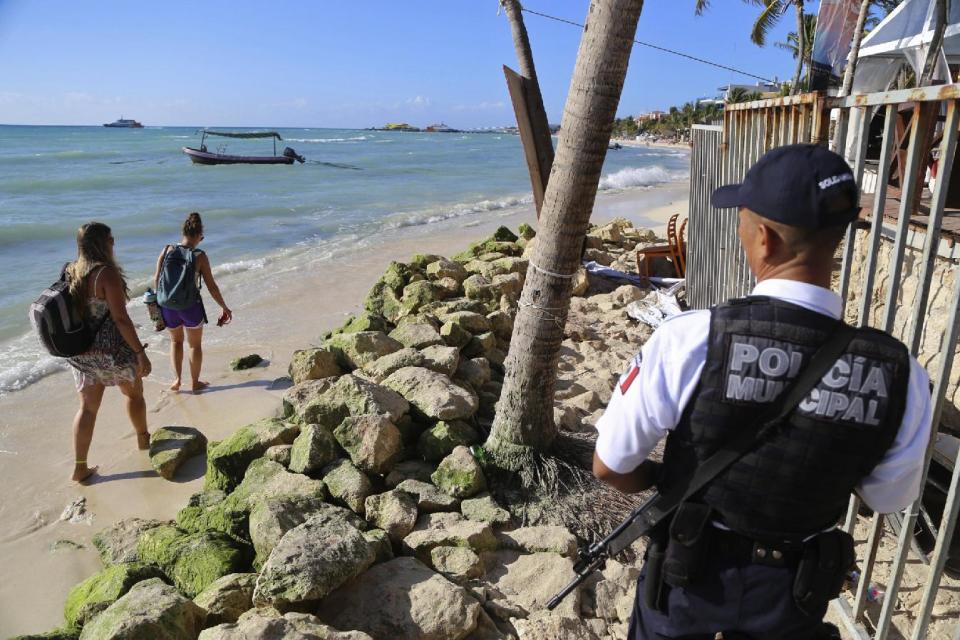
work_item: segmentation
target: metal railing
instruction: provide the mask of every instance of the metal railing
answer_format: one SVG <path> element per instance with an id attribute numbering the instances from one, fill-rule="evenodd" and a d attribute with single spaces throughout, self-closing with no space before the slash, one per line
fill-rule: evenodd
<path id="1" fill-rule="evenodd" d="M 877 327 L 901 336 L 913 356 L 920 355 L 923 331 L 928 328 L 934 301 L 942 306 L 948 296 L 949 317 L 936 350 L 923 356 L 932 381 L 933 428 L 924 463 L 924 484 L 940 426 L 951 377 L 960 329 L 960 271 L 953 251 L 945 255 L 940 237 L 960 125 L 960 85 L 940 86 L 836 98 L 810 94 L 727 106 L 722 127 L 695 125 L 692 138 L 689 234 L 688 300 L 694 308 L 704 308 L 728 298 L 747 294 L 754 284 L 736 236 L 737 215 L 733 210 L 719 211 L 710 207 L 709 194 L 717 185 L 740 182 L 748 169 L 767 149 L 795 142 L 827 143 L 833 110 L 835 148 L 844 150 L 854 170 L 858 184 L 863 184 L 871 120 L 883 109 L 884 121 L 868 228 L 852 224 L 843 246 L 838 285 L 845 303 L 851 296 L 858 301 L 857 308 L 844 311 L 849 322 Z M 955 464 L 933 551 L 928 559 L 919 549 L 913 535 L 921 507 L 920 499 L 901 514 L 871 517 L 865 551 L 858 560 L 862 571 L 854 598 L 840 597 L 832 604 L 850 633 L 859 638 L 888 638 L 909 553 L 913 548 L 930 567 L 920 602 L 911 612 L 915 620 L 910 636 L 912 640 L 927 638 L 928 627 L 960 509 L 960 464 Z M 866 625 L 867 596 L 886 525 L 898 536 L 881 610 L 869 632 Z M 900 169 L 896 226 L 884 224 L 893 161 Z M 924 192 L 925 174 L 934 131 L 940 133 L 938 176 L 931 193 Z M 913 104 L 906 147 L 897 136 L 898 106 Z M 952 292 L 941 286 L 932 297 L 931 283 L 936 270 L 949 270 L 953 277 Z M 853 496 L 844 527 L 852 532 L 858 520 L 859 501 Z M 908 254 L 908 237 L 923 237 L 922 252 L 918 260 L 914 248 Z M 915 292 L 912 304 L 903 304 L 904 284 L 908 277 Z M 922 198 L 928 212 L 923 226 L 913 220 Z M 889 244 L 889 263 L 880 263 L 881 242 Z M 855 262 L 861 277 L 851 289 Z M 885 267 L 882 280 L 876 276 Z"/>

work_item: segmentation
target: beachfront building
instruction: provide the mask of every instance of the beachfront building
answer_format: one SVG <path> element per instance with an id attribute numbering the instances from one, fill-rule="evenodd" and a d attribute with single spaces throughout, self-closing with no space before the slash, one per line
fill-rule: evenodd
<path id="1" fill-rule="evenodd" d="M 737 89 L 741 89 L 747 93 L 759 93 L 764 98 L 779 96 L 780 88 L 778 84 L 767 82 L 758 82 L 755 84 L 731 84 L 722 86 L 717 89 L 721 92 L 721 97 L 723 101 L 728 100 Z"/>
<path id="2" fill-rule="evenodd" d="M 635 121 L 638 127 L 642 127 L 644 124 L 656 122 L 662 119 L 668 113 L 657 110 L 635 116 Z"/>

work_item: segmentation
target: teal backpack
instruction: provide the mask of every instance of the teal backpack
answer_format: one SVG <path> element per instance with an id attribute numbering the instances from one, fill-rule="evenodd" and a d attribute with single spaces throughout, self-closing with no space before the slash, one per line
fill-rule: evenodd
<path id="1" fill-rule="evenodd" d="M 168 246 L 163 258 L 157 288 L 157 303 L 161 307 L 173 310 L 185 310 L 191 308 L 200 300 L 199 283 L 196 270 L 196 256 L 200 251 L 182 245 Z"/>

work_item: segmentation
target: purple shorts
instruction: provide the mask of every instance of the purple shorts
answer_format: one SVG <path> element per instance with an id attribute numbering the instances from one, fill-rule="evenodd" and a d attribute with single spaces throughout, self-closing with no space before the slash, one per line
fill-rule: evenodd
<path id="1" fill-rule="evenodd" d="M 182 327 L 189 329 L 194 329 L 202 326 L 206 321 L 205 313 L 202 301 L 198 301 L 196 304 L 184 310 L 174 310 L 161 307 L 161 312 L 166 328 L 171 329 Z"/>

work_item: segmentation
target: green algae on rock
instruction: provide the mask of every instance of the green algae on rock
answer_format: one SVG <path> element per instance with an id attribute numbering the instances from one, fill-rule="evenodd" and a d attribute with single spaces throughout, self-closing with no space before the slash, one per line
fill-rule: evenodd
<path id="1" fill-rule="evenodd" d="M 215 446 L 209 448 L 207 454 L 207 469 L 204 488 L 209 489 L 218 489 L 230 491 L 237 486 L 252 461 L 262 456 L 268 447 L 279 444 L 291 444 L 300 431 L 298 426 L 275 419 L 266 419 L 242 427 Z"/>
<path id="2" fill-rule="evenodd" d="M 88 578 L 71 589 L 64 605 L 64 617 L 68 627 L 81 627 L 98 614 L 129 591 L 132 586 L 141 581 L 152 578 L 166 579 L 162 571 L 157 567 L 139 563 L 123 563 L 110 566 Z"/>
<path id="3" fill-rule="evenodd" d="M 83 628 L 79 640 L 190 640 L 195 640 L 203 628 L 205 611 L 158 578 L 153 578 L 136 584 L 124 595 L 97 616 Z"/>
<path id="4" fill-rule="evenodd" d="M 140 538 L 138 553 L 143 562 L 156 565 L 169 577 L 180 591 L 190 597 L 194 597 L 218 578 L 226 574 L 241 572 L 249 567 L 249 550 L 227 535 L 218 531 L 206 531 L 199 533 L 189 533 L 175 527 L 165 526 L 146 531 Z"/>

